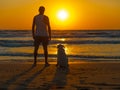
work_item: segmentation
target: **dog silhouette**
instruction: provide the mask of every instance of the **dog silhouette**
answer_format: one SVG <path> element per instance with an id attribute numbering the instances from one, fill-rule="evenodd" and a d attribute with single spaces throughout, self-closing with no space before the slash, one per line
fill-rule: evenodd
<path id="1" fill-rule="evenodd" d="M 58 48 L 57 53 L 57 65 L 56 66 L 60 68 L 64 68 L 62 69 L 68 68 L 68 58 L 65 52 L 65 48 L 64 45 L 60 44 L 58 45 L 57 46 L 57 50 Z"/>

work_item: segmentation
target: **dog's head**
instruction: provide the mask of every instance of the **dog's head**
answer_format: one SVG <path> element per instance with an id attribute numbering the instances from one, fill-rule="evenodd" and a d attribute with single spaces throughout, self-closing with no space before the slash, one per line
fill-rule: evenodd
<path id="1" fill-rule="evenodd" d="M 58 44 L 57 47 L 59 49 L 64 49 L 65 48 L 64 45 L 60 44 Z"/>

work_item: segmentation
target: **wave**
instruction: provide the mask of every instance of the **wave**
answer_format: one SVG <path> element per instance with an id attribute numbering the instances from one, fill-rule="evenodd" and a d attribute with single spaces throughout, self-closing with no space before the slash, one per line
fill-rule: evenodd
<path id="1" fill-rule="evenodd" d="M 71 40 L 73 39 L 70 40 L 66 41 L 68 40 L 64 41 L 54 40 L 50 41 L 49 45 L 50 43 L 50 45 L 55 44 L 61 43 L 62 44 L 120 44 L 120 40 L 111 41 L 107 41 L 106 39 L 106 41 L 96 40 Z M 5 47 L 22 47 L 33 46 L 33 40 L 26 40 L 28 41 L 24 40 L 0 40 L 0 46 Z"/>
<path id="2" fill-rule="evenodd" d="M 32 40 L 28 41 L 20 40 L 0 40 L 0 46 L 7 47 L 22 47 L 29 46 L 33 46 L 33 41 Z"/>
<path id="3" fill-rule="evenodd" d="M 109 60 L 113 59 L 116 60 L 120 60 L 120 56 L 101 56 L 87 55 L 67 55 L 69 59 L 70 58 L 76 58 L 90 60 L 95 60 L 99 59 L 97 60 L 102 59 L 100 60 L 104 59 L 105 61 L 105 59 Z M 1 53 L 0 56 L 13 56 L 11 57 L 15 56 L 17 59 L 17 56 L 22 57 L 33 57 L 33 54 L 29 53 Z M 57 58 L 57 55 L 55 54 L 49 54 L 49 56 L 47 57 L 52 58 Z M 44 55 L 43 54 L 39 54 L 38 57 L 44 57 Z"/>
<path id="4" fill-rule="evenodd" d="M 101 43 L 104 48 L 104 44 L 108 44 L 108 47 L 111 44 L 120 44 L 120 31 L 87 31 L 72 30 L 64 31 L 65 32 L 61 31 L 56 30 L 52 31 L 52 39 L 49 44 L 50 44 L 52 49 L 56 48 L 55 45 L 59 43 L 64 44 L 74 45 L 89 44 L 98 44 L 99 46 Z M 1 47 L 0 57 L 7 57 L 7 56 L 11 58 L 11 60 L 14 56 L 14 58 L 21 57 L 21 58 L 28 57 L 33 58 L 33 54 L 29 52 L 30 53 L 25 52 L 21 53 L 18 48 L 18 51 L 15 51 L 13 52 L 8 49 L 11 49 L 15 47 L 32 47 L 34 42 L 32 39 L 32 36 L 31 31 L 11 30 L 0 30 L 0 49 Z M 77 55 L 73 54 L 68 55 L 68 58 L 72 58 L 82 60 L 120 60 L 120 56 L 117 56 L 118 55 L 119 51 L 116 51 L 116 48 L 115 51 L 116 54 L 112 54 L 111 51 L 106 52 L 107 49 L 104 50 L 101 50 L 101 53 L 107 53 L 109 52 L 111 54 L 106 54 L 98 55 L 100 54 L 91 55 L 88 51 L 87 55 L 78 55 L 81 53 L 77 53 Z M 50 53 L 52 54 L 49 54 L 49 58 L 57 58 L 57 56 L 58 55 Z M 44 56 L 43 54 L 39 54 L 40 57 L 44 58 Z M 116 56 L 112 56 L 115 55 L 117 55 Z M 95 53 L 94 50 L 93 52 Z M 110 56 L 107 56 L 108 55 Z"/>
<path id="5" fill-rule="evenodd" d="M 61 30 L 52 30 L 52 37 L 55 38 L 59 37 L 59 38 L 63 37 L 61 38 L 66 38 L 70 37 L 70 38 L 74 37 L 78 38 L 77 37 L 79 38 L 84 37 L 88 38 L 86 37 L 108 37 L 109 38 L 120 37 L 120 31 L 118 30 L 112 30 L 114 31 L 106 30 L 104 31 L 102 30 L 103 31 L 99 30 L 95 31 L 97 30 L 83 30 L 85 31 L 81 30 L 63 30 L 65 31 Z M 1 38 L 8 37 L 31 37 L 32 35 L 31 30 L 0 30 L 0 36 Z"/>

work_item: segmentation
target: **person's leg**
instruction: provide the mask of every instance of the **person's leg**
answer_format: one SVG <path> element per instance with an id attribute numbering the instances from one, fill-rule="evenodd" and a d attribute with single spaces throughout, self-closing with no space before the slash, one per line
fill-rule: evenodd
<path id="1" fill-rule="evenodd" d="M 34 43 L 34 64 L 36 64 L 37 60 L 38 51 L 39 47 L 39 43 L 40 43 L 38 38 L 36 36 Z"/>
<path id="2" fill-rule="evenodd" d="M 45 59 L 45 64 L 48 64 L 48 52 L 47 45 L 45 45 L 43 44 L 44 53 Z"/>
<path id="3" fill-rule="evenodd" d="M 48 62 L 48 37 L 43 37 L 42 41 L 42 45 L 44 50 L 45 62 L 45 66 L 49 66 L 50 64 Z"/>
<path id="4" fill-rule="evenodd" d="M 34 46 L 34 64 L 36 64 L 38 52 L 39 45 L 35 45 L 37 46 Z"/>

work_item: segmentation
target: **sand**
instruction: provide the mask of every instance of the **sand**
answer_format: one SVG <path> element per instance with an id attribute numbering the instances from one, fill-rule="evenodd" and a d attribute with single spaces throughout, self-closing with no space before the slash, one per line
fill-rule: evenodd
<path id="1" fill-rule="evenodd" d="M 63 70 L 59 69 L 54 65 L 56 64 L 52 64 L 48 67 L 44 67 L 44 64 L 39 63 L 36 67 L 32 66 L 32 64 L 24 63 L 1 63 L 0 66 L 0 90 L 27 90 L 25 89 L 32 90 L 30 89 L 39 90 L 120 90 L 120 63 L 118 62 L 84 62 L 86 63 L 80 62 L 82 63 L 70 63 L 69 68 L 70 69 Z"/>

